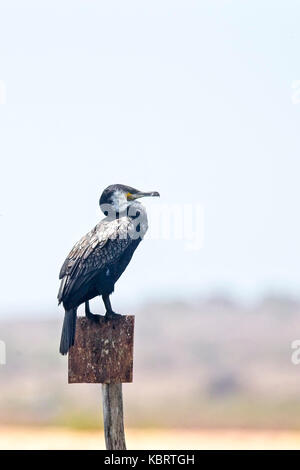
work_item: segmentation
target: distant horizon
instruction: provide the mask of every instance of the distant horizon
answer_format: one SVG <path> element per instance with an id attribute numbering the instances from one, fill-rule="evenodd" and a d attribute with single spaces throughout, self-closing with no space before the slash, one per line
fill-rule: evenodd
<path id="1" fill-rule="evenodd" d="M 290 304 L 300 304 L 300 297 L 286 291 L 270 290 L 255 296 L 245 298 L 228 291 L 217 290 L 186 296 L 170 296 L 146 298 L 135 304 L 135 306 L 125 302 L 123 312 L 119 307 L 118 312 L 124 315 L 133 315 L 137 312 L 152 305 L 162 305 L 183 304 L 189 306 L 194 306 L 202 302 L 206 303 L 222 301 L 230 303 L 238 307 L 245 308 L 254 308 L 268 301 L 283 302 Z M 25 310 L 8 308 L 1 313 L 0 319 L 6 319 L 12 314 L 15 320 L 19 318 L 37 319 L 35 318 L 40 315 L 42 320 L 48 321 L 52 318 L 63 318 L 64 309 L 62 305 L 55 308 L 49 305 L 42 308 L 25 308 Z M 104 315 L 105 311 L 100 298 L 96 298 L 92 301 L 93 311 Z M 78 310 L 78 315 L 84 315 L 84 305 L 81 305 Z M 112 297 L 115 304 L 119 306 L 119 302 L 117 302 L 117 298 Z"/>

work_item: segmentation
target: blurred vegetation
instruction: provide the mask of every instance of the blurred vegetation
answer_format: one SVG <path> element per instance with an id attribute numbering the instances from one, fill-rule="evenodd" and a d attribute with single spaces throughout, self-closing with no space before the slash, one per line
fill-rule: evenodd
<path id="1" fill-rule="evenodd" d="M 136 313 L 134 384 L 124 384 L 124 394 L 126 422 L 130 427 L 218 428 L 223 427 L 300 429 L 300 367 L 291 363 L 291 341 L 300 338 L 300 302 L 286 298 L 269 297 L 253 306 L 239 304 L 221 296 L 208 299 L 199 299 L 187 305 L 181 302 L 147 305 Z M 18 319 L 18 321 L 0 321 L 0 338 L 7 344 L 7 364 L 0 367 L 0 424 L 61 426 L 79 429 L 98 429 L 102 427 L 101 386 L 87 384 L 67 385 L 67 360 L 58 354 L 61 320 Z"/>

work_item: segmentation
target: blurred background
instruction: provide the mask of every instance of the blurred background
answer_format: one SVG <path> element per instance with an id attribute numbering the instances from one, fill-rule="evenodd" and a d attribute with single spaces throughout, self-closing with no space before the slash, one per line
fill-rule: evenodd
<path id="1" fill-rule="evenodd" d="M 129 1 L 36 0 L 2 0 L 0 4 L 0 201 L 1 253 L 0 340 L 6 344 L 6 365 L 0 365 L 0 448 L 103 448 L 100 385 L 67 385 L 67 360 L 58 354 L 63 309 L 57 306 L 58 271 L 73 244 L 102 218 L 97 202 L 103 189 L 111 183 L 122 183 L 144 190 L 160 191 L 161 201 L 145 201 L 149 214 L 149 232 L 117 286 L 111 302 L 117 312 L 136 314 L 134 383 L 124 385 L 125 413 L 129 448 L 300 447 L 300 365 L 292 363 L 292 342 L 300 338 L 299 216 L 300 122 L 299 1 L 265 1 L 244 2 L 175 0 Z M 188 249 L 184 238 L 153 236 L 153 218 L 163 204 L 203 208 L 201 248 Z M 94 312 L 102 312 L 103 305 L 98 299 L 92 303 Z"/>

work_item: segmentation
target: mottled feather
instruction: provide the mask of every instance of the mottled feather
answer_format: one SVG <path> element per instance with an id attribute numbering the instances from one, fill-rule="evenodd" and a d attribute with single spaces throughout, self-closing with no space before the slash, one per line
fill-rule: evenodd
<path id="1" fill-rule="evenodd" d="M 61 269 L 60 274 L 61 284 L 58 295 L 59 302 L 64 300 L 79 289 L 88 283 L 98 274 L 100 270 L 112 263 L 117 263 L 120 257 L 134 240 L 135 228 L 131 217 L 120 217 L 122 218 L 111 220 L 106 217 L 76 243 L 67 257 Z M 141 236 L 145 233 L 147 227 L 145 227 Z"/>

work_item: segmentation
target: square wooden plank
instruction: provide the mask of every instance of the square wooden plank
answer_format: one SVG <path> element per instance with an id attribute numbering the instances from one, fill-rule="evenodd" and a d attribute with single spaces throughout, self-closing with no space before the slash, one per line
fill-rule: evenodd
<path id="1" fill-rule="evenodd" d="M 69 366 L 68 383 L 117 383 L 132 382 L 133 376 L 133 353 L 134 331 L 134 316 L 122 316 L 120 319 L 107 321 L 101 317 L 98 324 L 84 317 L 77 318 L 75 344 L 70 350 L 68 364 Z"/>

